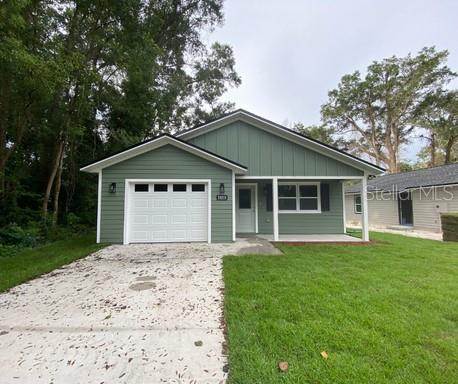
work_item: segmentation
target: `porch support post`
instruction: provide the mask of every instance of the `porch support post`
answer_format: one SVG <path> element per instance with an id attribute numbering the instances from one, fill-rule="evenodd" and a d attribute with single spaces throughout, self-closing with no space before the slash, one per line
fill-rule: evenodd
<path id="1" fill-rule="evenodd" d="M 236 242 L 236 208 L 235 204 L 236 198 L 235 177 L 235 173 L 236 172 L 232 171 L 232 219 L 232 240 Z"/>
<path id="2" fill-rule="evenodd" d="M 278 178 L 273 176 L 272 181 L 272 185 L 273 207 L 273 233 L 274 241 L 278 241 L 279 239 L 279 235 L 278 214 Z"/>
<path id="3" fill-rule="evenodd" d="M 342 195 L 342 207 L 343 225 L 343 231 L 345 235 L 347 230 L 346 225 L 346 207 L 345 188 L 345 183 L 343 180 L 339 183 L 341 183 Z"/>
<path id="4" fill-rule="evenodd" d="M 363 241 L 369 241 L 369 234 L 368 213 L 367 188 L 367 179 L 368 175 L 366 174 L 365 173 L 361 183 L 361 194 L 362 216 L 362 237 Z"/>

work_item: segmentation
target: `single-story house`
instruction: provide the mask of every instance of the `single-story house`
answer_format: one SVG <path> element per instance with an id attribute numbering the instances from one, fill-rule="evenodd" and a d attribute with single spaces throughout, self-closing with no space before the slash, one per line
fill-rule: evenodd
<path id="1" fill-rule="evenodd" d="M 448 212 L 458 212 L 458 163 L 401 173 L 383 175 L 368 181 L 367 189 L 368 191 L 369 225 L 374 228 L 397 228 L 401 227 L 434 232 L 441 232 L 441 225 L 440 214 Z M 361 197 L 360 186 L 356 184 L 345 188 L 346 223 L 350 226 L 361 226 Z"/>
<path id="2" fill-rule="evenodd" d="M 360 180 L 362 191 L 366 189 L 368 176 L 382 174 L 382 168 L 246 111 L 238 110 L 205 124 L 180 132 L 175 135 L 164 134 L 82 167 L 82 171 L 98 174 L 97 242 L 128 243 L 197 241 L 206 242 L 234 242 L 238 233 L 263 234 L 278 242 L 283 235 L 330 234 L 345 234 L 343 181 Z M 368 221 L 364 220 L 363 240 L 368 240 Z M 363 200 L 363 216 L 367 218 L 367 211 Z"/>

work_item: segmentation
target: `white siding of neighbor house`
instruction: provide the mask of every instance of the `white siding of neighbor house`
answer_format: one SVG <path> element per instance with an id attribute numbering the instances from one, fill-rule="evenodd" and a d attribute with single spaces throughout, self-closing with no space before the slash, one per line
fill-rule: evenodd
<path id="1" fill-rule="evenodd" d="M 419 190 L 413 190 L 412 195 L 413 215 L 414 229 L 436 232 L 441 232 L 440 213 L 453 212 L 458 212 L 458 186 L 453 187 L 436 187 L 434 192 L 422 192 Z M 384 200 L 379 199 L 368 200 L 369 216 L 369 225 L 373 227 L 387 227 L 395 225 L 399 225 L 398 206 L 397 200 L 390 198 L 390 194 L 383 194 Z M 346 222 L 348 226 L 361 226 L 361 214 L 354 213 L 354 195 L 347 194 L 345 197 L 346 209 Z"/>
<path id="2" fill-rule="evenodd" d="M 374 200 L 370 194 L 368 198 L 369 226 L 390 226 L 399 224 L 398 214 L 397 201 L 392 199 L 390 194 L 384 193 L 386 194 L 377 194 L 377 200 L 374 193 Z M 346 209 L 346 223 L 350 226 L 361 226 L 361 214 L 355 213 L 354 206 L 354 195 L 345 195 Z"/>
<path id="3" fill-rule="evenodd" d="M 432 192 L 427 196 L 426 193 L 419 190 L 412 191 L 414 228 L 421 230 L 440 232 L 441 228 L 440 213 L 453 212 L 458 212 L 458 187 L 436 187 L 434 196 Z"/>

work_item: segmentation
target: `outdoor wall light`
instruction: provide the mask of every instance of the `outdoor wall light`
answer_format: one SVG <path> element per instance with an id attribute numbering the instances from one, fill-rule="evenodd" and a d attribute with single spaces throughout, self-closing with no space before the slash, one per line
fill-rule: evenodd
<path id="1" fill-rule="evenodd" d="M 109 187 L 109 192 L 112 193 L 116 193 L 116 182 L 115 184 L 114 182 L 110 184 Z"/>
<path id="2" fill-rule="evenodd" d="M 226 193 L 225 192 L 225 188 L 224 183 L 220 183 L 219 189 L 219 193 L 222 194 Z"/>

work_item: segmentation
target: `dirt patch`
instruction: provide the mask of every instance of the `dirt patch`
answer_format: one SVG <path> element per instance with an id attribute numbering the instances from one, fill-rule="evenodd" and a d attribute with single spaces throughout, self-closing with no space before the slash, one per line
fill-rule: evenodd
<path id="1" fill-rule="evenodd" d="M 156 288 L 156 284 L 152 282 L 146 281 L 147 282 L 136 283 L 129 286 L 129 289 L 136 291 L 141 291 Z"/>

